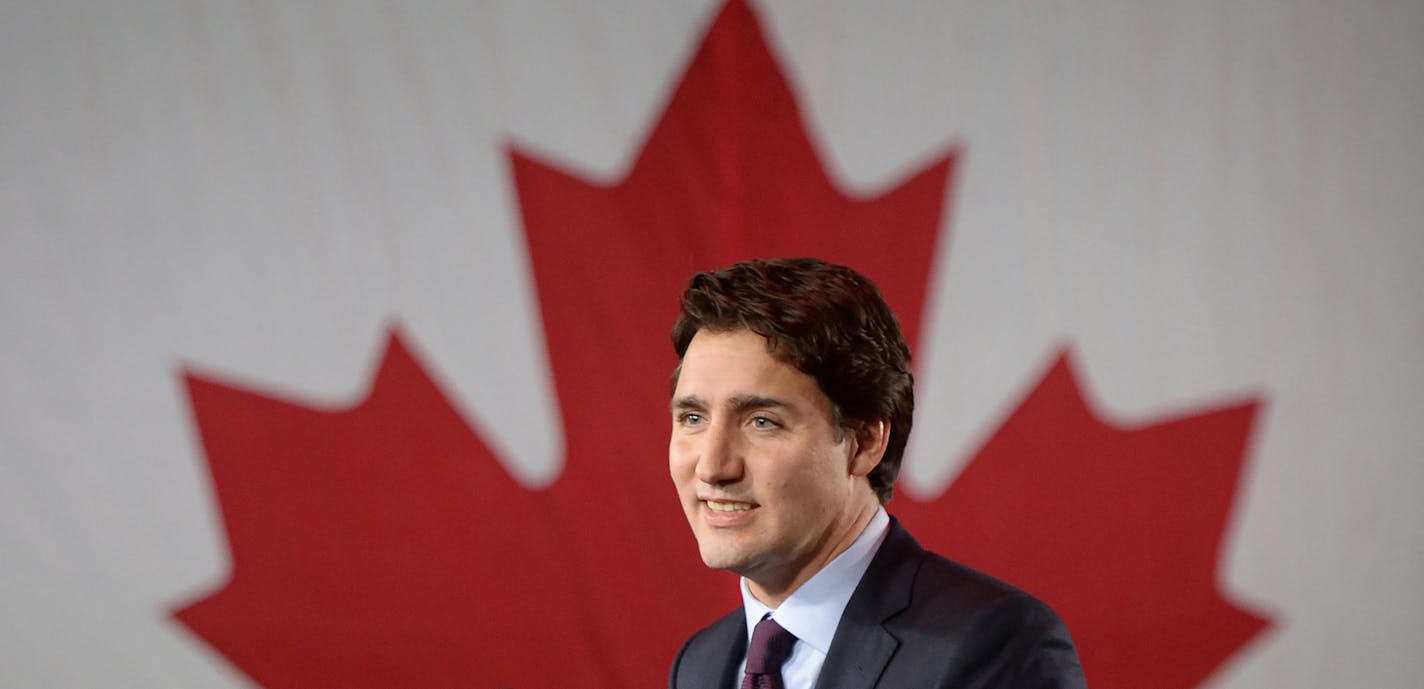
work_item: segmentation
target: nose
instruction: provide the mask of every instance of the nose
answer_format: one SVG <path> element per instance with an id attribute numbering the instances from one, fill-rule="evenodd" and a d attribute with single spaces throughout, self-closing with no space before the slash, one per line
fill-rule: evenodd
<path id="1" fill-rule="evenodd" d="M 744 467 L 741 444 L 738 434 L 724 423 L 714 423 L 703 436 L 704 443 L 698 458 L 696 469 L 696 478 L 707 485 L 722 485 L 736 482 L 742 478 Z"/>

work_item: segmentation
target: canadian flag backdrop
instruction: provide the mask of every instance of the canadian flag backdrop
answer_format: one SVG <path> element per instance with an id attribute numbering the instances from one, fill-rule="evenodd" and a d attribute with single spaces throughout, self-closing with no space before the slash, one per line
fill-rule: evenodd
<path id="1" fill-rule="evenodd" d="M 1069 622 L 1094 688 L 1417 687 L 1424 681 L 1424 423 L 1424 126 L 1424 7 L 1414 3 L 898 3 L 684 0 L 669 2 L 178 3 L 14 3 L 0 32 L 0 687 L 658 687 L 681 639 L 737 603 L 734 577 L 702 568 L 666 473 L 668 339 L 679 288 L 691 272 L 757 256 L 815 255 L 856 266 L 878 281 L 916 349 L 917 425 L 892 511 L 929 547 L 1037 592 Z"/>

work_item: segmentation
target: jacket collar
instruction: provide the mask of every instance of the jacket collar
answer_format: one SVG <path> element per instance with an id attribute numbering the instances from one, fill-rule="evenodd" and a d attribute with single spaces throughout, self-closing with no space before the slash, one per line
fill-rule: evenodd
<path id="1" fill-rule="evenodd" d="M 885 628 L 885 622 L 909 606 L 914 578 L 922 561 L 923 549 L 893 516 L 884 542 L 863 576 L 843 614 L 817 683 L 818 689 L 872 689 L 899 645 L 899 640 Z"/>

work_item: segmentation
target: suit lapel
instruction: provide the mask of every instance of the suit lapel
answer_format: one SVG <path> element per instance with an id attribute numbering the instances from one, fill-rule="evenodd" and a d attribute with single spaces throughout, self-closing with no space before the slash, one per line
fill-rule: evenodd
<path id="1" fill-rule="evenodd" d="M 709 672 L 707 677 L 717 679 L 708 685 L 706 689 L 725 689 L 730 686 L 740 686 L 740 678 L 736 676 L 748 644 L 748 640 L 745 623 L 745 615 L 739 607 L 734 626 L 735 630 L 732 634 L 732 642 L 724 647 L 726 651 L 721 660 L 720 672 Z"/>
<path id="2" fill-rule="evenodd" d="M 739 679 L 736 674 L 748 643 L 744 611 L 740 606 L 735 611 L 720 619 L 693 639 L 678 669 L 675 686 L 679 689 L 725 689 L 739 685 Z"/>
<path id="3" fill-rule="evenodd" d="M 854 592 L 839 623 L 817 683 L 817 689 L 873 689 L 899 645 L 899 641 L 884 627 L 884 622 L 909 606 L 914 576 L 920 566 L 923 550 L 893 517 L 886 538 Z"/>

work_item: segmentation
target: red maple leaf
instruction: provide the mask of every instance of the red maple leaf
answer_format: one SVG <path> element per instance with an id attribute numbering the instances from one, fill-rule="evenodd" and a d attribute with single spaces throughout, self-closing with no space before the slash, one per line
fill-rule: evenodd
<path id="1" fill-rule="evenodd" d="M 734 578 L 702 567 L 666 474 L 667 380 L 675 361 L 667 340 L 680 287 L 690 272 L 755 256 L 814 255 L 855 266 L 875 278 L 915 342 L 953 158 L 947 155 L 875 199 L 848 199 L 828 180 L 755 17 L 744 2 L 733 0 L 721 10 L 627 177 L 611 187 L 587 182 L 515 150 L 511 155 L 566 438 L 565 473 L 545 491 L 519 487 L 395 332 L 366 401 L 348 410 L 317 410 L 189 373 L 186 378 L 232 552 L 232 577 L 221 589 L 174 614 L 266 688 L 657 686 L 680 640 L 738 603 Z M 1099 688 L 1135 686 L 1134 658 L 1175 653 L 1189 659 L 1156 664 L 1155 686 L 1189 686 L 1255 630 L 1215 596 L 1211 576 L 1250 411 L 1220 412 L 1239 421 L 1188 420 L 1131 433 L 1112 431 L 1063 401 L 1079 399 L 1052 373 L 942 499 L 922 504 L 901 496 L 891 506 L 928 544 L 1040 591 L 1063 612 L 1080 640 L 1091 677 Z M 1222 643 L 1174 648 L 1160 645 L 1183 637 L 1139 632 L 1154 625 L 1194 627 Z M 1221 456 L 1231 461 L 1206 482 L 1180 462 Z M 1049 478 L 1074 488 L 1056 501 L 1036 498 Z M 1180 565 L 1161 578 L 1155 569 L 1164 557 Z M 1162 682 L 1163 667 L 1180 670 L 1182 682 Z"/>

